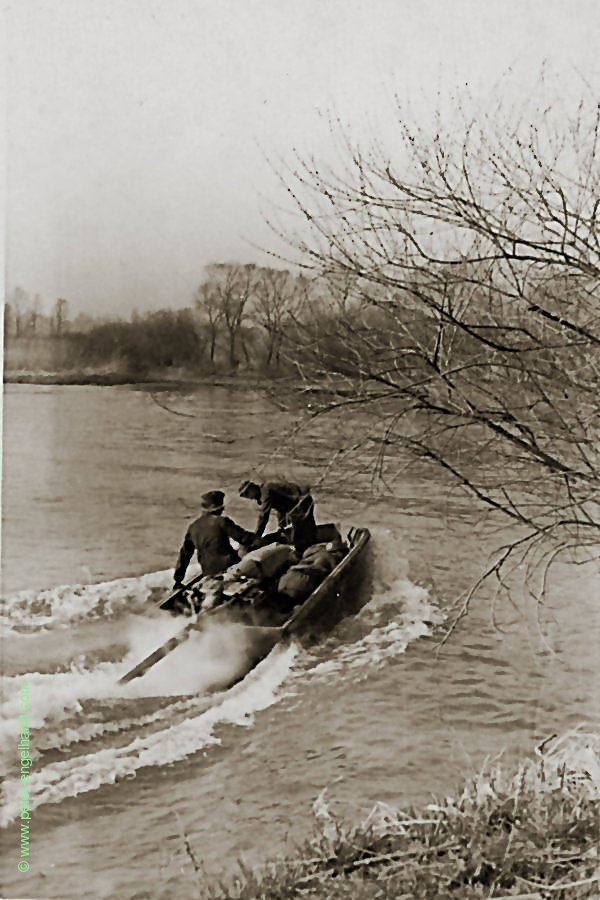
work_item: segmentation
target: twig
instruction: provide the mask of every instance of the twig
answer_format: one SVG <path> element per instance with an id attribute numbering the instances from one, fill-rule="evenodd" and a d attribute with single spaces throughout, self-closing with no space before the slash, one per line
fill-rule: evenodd
<path id="1" fill-rule="evenodd" d="M 406 858 L 417 856 L 426 856 L 450 849 L 456 849 L 460 847 L 459 843 L 453 841 L 449 843 L 433 847 L 422 846 L 408 851 L 400 851 L 388 854 L 382 854 L 364 859 L 357 860 L 340 865 L 340 868 L 346 873 L 351 872 L 359 867 L 374 865 L 387 862 L 394 862 Z M 300 884 L 310 881 L 320 874 L 326 874 L 328 870 L 334 869 L 338 863 L 328 863 L 326 869 L 302 878 L 295 883 Z"/>
<path id="2" fill-rule="evenodd" d="M 564 882 L 559 884 L 549 885 L 542 884 L 530 880 L 518 875 L 514 875 L 517 879 L 533 886 L 537 888 L 541 888 L 545 891 L 561 891 L 572 888 L 582 886 L 596 882 L 600 885 L 600 873 L 597 872 L 595 875 L 590 878 L 580 880 L 572 882 Z"/>

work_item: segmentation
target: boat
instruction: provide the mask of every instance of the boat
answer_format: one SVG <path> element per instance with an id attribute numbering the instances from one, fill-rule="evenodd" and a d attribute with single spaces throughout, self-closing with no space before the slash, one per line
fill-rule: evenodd
<path id="1" fill-rule="evenodd" d="M 356 613 L 364 603 L 363 587 L 368 568 L 364 563 L 370 532 L 365 527 L 350 528 L 346 539 L 337 545 L 339 560 L 331 571 L 298 603 L 284 602 L 278 588 L 280 574 L 244 574 L 252 571 L 253 555 L 249 554 L 238 564 L 216 578 L 196 577 L 165 599 L 155 605 L 171 615 L 187 616 L 190 620 L 183 629 L 155 650 L 119 679 L 119 684 L 125 684 L 141 676 L 194 633 L 215 624 L 235 623 L 243 626 L 247 644 L 251 649 L 245 674 L 270 652 L 276 644 L 290 639 L 313 640 L 316 634 L 327 630 L 343 617 Z M 324 547 L 323 538 L 329 536 L 325 526 L 319 526 L 319 543 L 312 548 Z M 272 548 L 286 548 L 291 552 L 290 546 L 272 543 Z"/>

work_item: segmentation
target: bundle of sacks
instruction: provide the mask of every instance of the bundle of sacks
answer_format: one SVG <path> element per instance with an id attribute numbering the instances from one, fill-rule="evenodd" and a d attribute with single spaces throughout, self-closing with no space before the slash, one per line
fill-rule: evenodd
<path id="1" fill-rule="evenodd" d="M 258 548 L 247 553 L 239 563 L 227 570 L 227 577 L 234 580 L 240 577 L 255 579 L 275 579 L 294 563 L 298 562 L 298 558 L 293 546 L 286 544 L 275 543 Z"/>
<path id="2" fill-rule="evenodd" d="M 221 575 L 203 578 L 201 584 L 201 591 L 203 598 L 202 609 L 211 609 L 226 599 L 231 599 L 236 596 L 243 597 L 250 585 L 269 579 L 274 580 L 298 560 L 297 554 L 292 546 L 285 544 L 270 544 L 247 553 L 240 562 L 230 567 Z"/>
<path id="3" fill-rule="evenodd" d="M 280 578 L 278 584 L 278 593 L 295 605 L 305 600 L 336 566 L 344 556 L 345 550 L 341 542 L 331 542 L 312 545 L 304 552 L 300 561 L 290 567 Z"/>

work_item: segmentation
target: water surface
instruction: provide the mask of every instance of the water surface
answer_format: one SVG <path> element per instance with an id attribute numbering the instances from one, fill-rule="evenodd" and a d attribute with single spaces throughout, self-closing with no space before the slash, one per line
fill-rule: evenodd
<path id="1" fill-rule="evenodd" d="M 175 412 L 163 410 L 145 389 L 14 385 L 5 389 L 2 580 L 6 602 L 3 626 L 3 817 L 1 878 L 5 895 L 59 898 L 189 896 L 194 888 L 194 874 L 185 849 L 184 832 L 209 875 L 227 873 L 241 854 L 251 864 L 286 853 L 313 828 L 313 804 L 325 788 L 333 812 L 355 821 L 366 816 L 376 801 L 403 805 L 452 791 L 462 776 L 502 749 L 515 758 L 549 735 L 600 717 L 597 703 L 599 614 L 594 591 L 597 574 L 584 567 L 557 571 L 552 594 L 541 612 L 514 588 L 519 615 L 506 603 L 494 610 L 502 631 L 491 625 L 491 597 L 483 591 L 448 643 L 436 652 L 450 605 L 478 573 L 494 542 L 492 532 L 464 500 L 452 499 L 440 479 L 408 474 L 393 493 L 373 494 L 370 478 L 326 468 L 341 441 L 340 430 L 291 433 L 302 411 L 280 412 L 260 393 L 206 387 L 192 396 L 156 395 Z M 203 491 L 219 487 L 227 492 L 229 514 L 247 528 L 255 524 L 256 508 L 236 496 L 242 478 L 263 474 L 308 480 L 314 485 L 319 520 L 371 527 L 373 578 L 361 612 L 311 647 L 279 647 L 235 689 L 207 697 L 207 691 L 235 656 L 235 635 L 198 635 L 143 679 L 121 688 L 117 677 L 180 625 L 155 611 L 151 601 L 169 587 L 180 541 Z M 30 686 L 33 764 L 30 791 L 32 805 L 30 873 L 18 874 L 17 734 L 18 692 L 23 677 Z"/>

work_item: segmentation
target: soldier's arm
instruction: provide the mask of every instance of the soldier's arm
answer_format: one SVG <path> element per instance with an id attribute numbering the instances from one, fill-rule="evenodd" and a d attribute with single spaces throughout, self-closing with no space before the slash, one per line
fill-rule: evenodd
<path id="1" fill-rule="evenodd" d="M 193 555 L 195 548 L 195 546 L 188 531 L 185 536 L 184 541 L 181 547 L 174 573 L 174 578 L 175 584 L 179 584 L 183 582 L 188 565 Z"/>
<path id="2" fill-rule="evenodd" d="M 234 540 L 243 546 L 248 547 L 255 543 L 256 538 L 256 534 L 245 530 L 228 517 L 223 517 L 224 526 L 228 537 Z"/>

